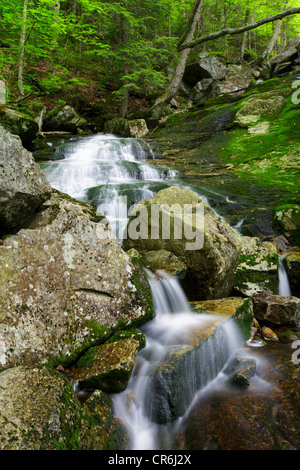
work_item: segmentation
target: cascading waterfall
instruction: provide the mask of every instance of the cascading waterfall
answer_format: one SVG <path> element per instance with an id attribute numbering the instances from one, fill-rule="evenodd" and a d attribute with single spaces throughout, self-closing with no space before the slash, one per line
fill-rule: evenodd
<path id="1" fill-rule="evenodd" d="M 176 172 L 147 164 L 148 157 L 154 158 L 151 149 L 146 143 L 130 138 L 120 138 L 109 134 L 105 134 L 71 140 L 55 148 L 52 154 L 53 160 L 46 163 L 41 163 L 41 167 L 52 187 L 77 199 L 91 204 L 106 216 L 112 230 L 121 240 L 127 221 L 130 207 L 141 200 L 151 197 L 160 189 L 168 185 L 168 180 L 176 177 Z"/>
<path id="2" fill-rule="evenodd" d="M 208 383 L 216 377 L 228 359 L 238 349 L 242 346 L 243 342 L 234 324 L 229 321 L 225 321 L 218 334 L 204 342 L 201 349 L 191 347 L 191 336 L 195 329 L 204 329 L 210 326 L 213 317 L 208 314 L 200 314 L 192 311 L 177 278 L 168 276 L 162 272 L 153 274 L 148 272 L 149 280 L 152 291 L 156 317 L 141 329 L 147 337 L 146 347 L 138 354 L 135 367 L 127 388 L 124 392 L 113 396 L 115 413 L 123 422 L 127 428 L 131 441 L 131 450 L 155 450 L 161 448 L 169 448 L 170 442 L 171 429 L 176 429 L 176 423 L 188 408 L 197 392 Z M 168 373 L 165 381 L 159 370 L 167 358 L 186 349 L 190 352 L 185 355 L 179 370 L 170 381 Z M 174 404 L 178 409 L 178 416 L 173 416 L 166 401 L 174 400 Z M 168 389 L 174 385 L 173 392 Z"/>
<path id="3" fill-rule="evenodd" d="M 284 265 L 284 260 L 286 257 L 288 253 L 286 253 L 282 255 L 279 255 L 279 295 L 282 296 L 291 296 L 291 290 L 287 272 Z"/>

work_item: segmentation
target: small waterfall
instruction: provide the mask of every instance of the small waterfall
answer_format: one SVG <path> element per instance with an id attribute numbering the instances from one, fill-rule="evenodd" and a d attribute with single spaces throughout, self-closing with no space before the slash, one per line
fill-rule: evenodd
<path id="1" fill-rule="evenodd" d="M 169 276 L 162 272 L 153 274 L 147 271 L 153 295 L 156 317 L 141 329 L 146 336 L 146 346 L 138 355 L 134 370 L 127 388 L 123 393 L 114 395 L 113 399 L 115 414 L 125 425 L 131 439 L 131 450 L 152 450 L 159 449 L 163 439 L 165 447 L 172 429 L 176 427 L 176 420 L 183 416 L 198 391 L 216 377 L 228 359 L 243 343 L 238 332 L 230 321 L 223 322 L 220 316 L 220 326 L 217 333 L 209 337 L 201 344 L 201 348 L 194 346 L 193 334 L 210 327 L 216 316 L 207 314 L 200 314 L 192 311 L 177 279 Z M 177 370 L 173 374 L 168 372 L 169 364 L 175 356 L 183 353 Z M 171 409 L 173 405 L 175 409 L 175 415 Z"/>
<path id="2" fill-rule="evenodd" d="M 290 296 L 292 295 L 289 281 L 288 277 L 287 272 L 284 265 L 284 260 L 286 257 L 288 253 L 286 253 L 282 255 L 279 255 L 279 295 L 282 296 Z"/>
<path id="3" fill-rule="evenodd" d="M 141 200 L 152 197 L 158 190 L 168 186 L 168 180 L 176 178 L 177 173 L 172 170 L 166 170 L 156 165 L 149 165 L 147 158 L 154 158 L 151 149 L 145 142 L 130 138 L 121 138 L 108 134 L 74 139 L 60 145 L 53 149 L 49 150 L 52 154 L 52 160 L 40 165 L 52 187 L 77 199 L 91 204 L 100 212 L 105 214 L 113 231 L 117 234 L 118 240 L 122 240 L 123 232 L 127 222 L 130 207 Z"/>

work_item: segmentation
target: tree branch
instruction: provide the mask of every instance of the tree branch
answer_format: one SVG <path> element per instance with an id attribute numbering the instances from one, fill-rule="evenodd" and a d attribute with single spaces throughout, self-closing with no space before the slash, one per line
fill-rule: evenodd
<path id="1" fill-rule="evenodd" d="M 270 16 L 251 24 L 236 28 L 226 28 L 223 30 L 206 35 L 192 41 L 178 46 L 178 51 L 181 51 L 185 49 L 192 48 L 202 43 L 215 39 L 228 35 L 233 35 L 238 34 L 254 29 L 267 23 L 280 20 L 287 16 L 296 14 L 300 14 L 300 8 L 292 8 L 294 9 L 289 9 L 276 15 Z"/>

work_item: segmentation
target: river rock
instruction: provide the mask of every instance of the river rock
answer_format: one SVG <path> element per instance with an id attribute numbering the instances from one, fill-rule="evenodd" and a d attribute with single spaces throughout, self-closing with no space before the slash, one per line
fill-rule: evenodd
<path id="1" fill-rule="evenodd" d="M 278 256 L 276 246 L 270 242 L 265 242 L 257 237 L 252 237 L 244 236 L 241 238 L 242 246 L 239 263 L 235 272 L 235 282 L 232 290 L 238 294 L 236 295 L 244 295 L 250 297 L 256 293 L 265 292 L 276 294 L 278 293 Z"/>
<path id="2" fill-rule="evenodd" d="M 287 255 L 284 261 L 289 281 L 292 294 L 292 295 L 300 298 L 300 252 L 293 251 Z"/>
<path id="3" fill-rule="evenodd" d="M 153 317 L 152 297 L 147 279 L 140 267 L 132 262 L 130 258 L 122 249 L 116 238 L 101 221 L 101 217 L 88 204 L 80 203 L 54 190 L 51 198 L 44 203 L 25 228 L 3 242 L 0 248 L 1 271 L 0 286 L 0 367 L 4 369 L 18 365 L 38 363 L 70 363 L 90 346 L 103 343 L 114 330 L 139 326 Z"/>
<path id="4" fill-rule="evenodd" d="M 135 359 L 140 347 L 140 342 L 133 338 L 126 338 L 115 342 L 106 344 L 91 348 L 81 357 L 76 366 L 73 377 L 75 381 L 78 381 L 81 388 L 96 389 L 100 389 L 105 392 L 110 393 L 119 393 L 125 390 L 131 375 L 135 363 Z"/>
<path id="5" fill-rule="evenodd" d="M 230 383 L 243 386 L 250 384 L 250 379 L 255 375 L 256 371 L 256 360 L 252 358 L 245 357 L 239 352 L 232 357 L 226 365 L 222 372 L 227 376 L 227 381 Z"/>
<path id="6" fill-rule="evenodd" d="M 225 222 L 197 195 L 189 189 L 183 189 L 173 186 L 160 191 L 152 198 L 142 201 L 135 206 L 131 212 L 123 245 L 126 250 L 134 248 L 140 252 L 147 251 L 165 250 L 174 254 L 187 266 L 187 273 L 184 282 L 184 286 L 189 298 L 200 300 L 226 297 L 230 292 L 233 284 L 234 272 L 237 266 L 241 249 L 241 236 Z"/>
<path id="7" fill-rule="evenodd" d="M 75 111 L 75 109 L 70 106 L 66 105 L 66 106 L 56 108 L 52 110 L 49 114 L 45 116 L 43 123 L 43 130 L 52 132 L 55 131 L 61 131 L 75 134 L 80 133 L 79 129 L 82 130 L 88 130 L 88 124 L 86 120 Z"/>
<path id="8" fill-rule="evenodd" d="M 104 450 L 109 448 L 124 449 L 126 436 L 118 420 L 113 417 L 112 404 L 110 399 L 104 392 L 96 391 L 83 405 L 78 399 L 70 382 L 65 375 L 45 367 L 23 367 L 19 366 L 0 372 L 0 450 Z"/>
<path id="9" fill-rule="evenodd" d="M 23 147 L 20 137 L 11 134 L 0 126 L 0 153 L 1 157 L 0 174 L 0 236 L 11 233 L 36 211 L 51 194 L 51 188 L 45 176 L 33 159 L 32 154 Z"/>
<path id="10" fill-rule="evenodd" d="M 106 122 L 104 126 L 104 132 L 117 135 L 118 136 L 124 137 L 141 138 L 146 136 L 149 133 L 146 122 L 144 119 L 129 120 L 124 118 L 116 118 Z"/>
<path id="11" fill-rule="evenodd" d="M 254 315 L 260 322 L 271 325 L 278 326 L 290 325 L 291 326 L 300 326 L 300 299 L 292 296 L 288 297 L 284 297 L 277 295 L 266 294 L 262 293 L 263 294 L 257 294 L 252 297 L 253 305 L 253 311 Z"/>
<path id="12" fill-rule="evenodd" d="M 21 140 L 24 147 L 28 150 L 32 150 L 33 142 L 36 138 L 39 128 L 38 124 L 34 120 L 28 116 L 20 112 L 0 104 L 0 126 L 2 126 L 9 132 L 14 135 L 19 136 Z"/>
<path id="13" fill-rule="evenodd" d="M 294 204 L 286 204 L 280 206 L 275 209 L 275 213 L 273 223 L 275 228 L 277 228 L 289 241 L 293 245 L 300 247 L 300 205 Z"/>
<path id="14" fill-rule="evenodd" d="M 279 341 L 279 339 L 277 335 L 271 328 L 264 326 L 261 329 L 261 331 L 262 335 L 265 340 L 274 341 Z"/>

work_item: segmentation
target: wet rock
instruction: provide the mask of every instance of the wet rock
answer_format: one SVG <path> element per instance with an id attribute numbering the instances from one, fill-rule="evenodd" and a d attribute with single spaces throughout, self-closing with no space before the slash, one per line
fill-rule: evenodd
<path id="1" fill-rule="evenodd" d="M 15 230 L 31 216 L 44 201 L 50 197 L 51 192 L 51 188 L 45 176 L 33 159 L 32 154 L 23 147 L 20 138 L 9 133 L 2 127 L 0 127 L 0 143 L 1 155 L 0 178 L 0 236 L 11 233 Z"/>
<path id="2" fill-rule="evenodd" d="M 279 339 L 277 335 L 271 328 L 264 326 L 263 326 L 261 330 L 263 337 L 265 340 L 274 341 L 279 341 Z"/>
<path id="3" fill-rule="evenodd" d="M 140 343 L 135 339 L 131 338 L 128 338 L 91 348 L 84 354 L 77 364 L 73 374 L 73 380 L 79 382 L 80 388 L 95 389 L 100 389 L 107 393 L 119 393 L 125 390 L 131 375 L 135 363 L 135 359 L 140 347 Z"/>
<path id="4" fill-rule="evenodd" d="M 284 297 L 276 295 L 267 294 L 261 293 L 263 294 L 257 294 L 252 297 L 253 305 L 253 312 L 258 321 L 275 326 L 282 326 L 287 325 L 298 326 L 300 323 L 300 299 L 296 297 Z"/>
<path id="5" fill-rule="evenodd" d="M 32 150 L 33 141 L 35 140 L 39 129 L 38 124 L 32 119 L 28 116 L 18 111 L 12 109 L 0 104 L 0 126 L 3 126 L 6 130 L 12 134 L 20 137 L 23 146 L 28 150 Z"/>
<path id="6" fill-rule="evenodd" d="M 292 295 L 300 298 L 300 252 L 295 251 L 288 254 L 285 259 L 284 262 L 289 280 Z"/>
<path id="7" fill-rule="evenodd" d="M 0 372 L 0 450 L 103 450 L 107 448 L 124 448 L 126 436 L 119 423 L 113 416 L 112 405 L 109 397 L 102 392 L 98 391 L 84 404 L 80 403 L 67 377 L 63 374 L 45 367 L 17 367 Z"/>
<path id="8" fill-rule="evenodd" d="M 90 346 L 105 342 L 109 335 L 117 329 L 126 329 L 139 326 L 154 317 L 149 283 L 140 267 L 132 262 L 129 256 L 123 251 L 116 238 L 101 222 L 100 218 L 89 204 L 80 203 L 54 190 L 50 200 L 46 202 L 28 223 L 27 227 L 5 241 L 0 248 L 1 271 L 0 284 L 0 367 L 4 369 L 18 365 L 49 362 L 54 363 L 69 364 Z"/>
<path id="9" fill-rule="evenodd" d="M 141 252 L 146 251 L 166 250 L 178 257 L 187 267 L 187 272 L 184 284 L 189 299 L 199 299 L 222 298 L 229 294 L 232 288 L 234 272 L 238 262 L 241 248 L 240 235 L 218 216 L 202 199 L 189 189 L 183 189 L 174 186 L 158 192 L 154 197 L 137 204 L 131 213 L 127 228 L 127 237 L 123 243 L 125 250 L 134 248 Z"/>
<path id="10" fill-rule="evenodd" d="M 235 282 L 232 290 L 239 295 L 244 295 L 250 297 L 255 294 L 261 292 L 266 292 L 274 294 L 278 294 L 278 257 L 277 250 L 274 244 L 270 242 L 265 242 L 257 237 L 249 237 L 245 236 L 241 238 L 242 246 L 239 263 L 235 272 Z"/>
<path id="11" fill-rule="evenodd" d="M 104 126 L 104 132 L 117 135 L 123 137 L 127 137 L 138 138 L 145 137 L 149 131 L 147 127 L 146 121 L 143 119 L 130 120 L 123 118 L 117 118 L 106 122 Z"/>
<path id="12" fill-rule="evenodd" d="M 241 356 L 237 354 L 232 358 L 223 370 L 223 372 L 227 377 L 227 381 L 230 383 L 243 386 L 250 384 L 250 379 L 255 375 L 256 371 L 256 360 L 252 358 Z"/>
<path id="13" fill-rule="evenodd" d="M 43 124 L 43 131 L 62 131 L 70 133 L 77 134 L 79 129 L 84 130 L 88 130 L 88 124 L 86 120 L 75 111 L 75 109 L 70 106 L 66 105 L 66 106 L 56 108 L 49 113 L 44 119 Z"/>

